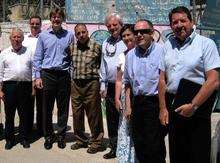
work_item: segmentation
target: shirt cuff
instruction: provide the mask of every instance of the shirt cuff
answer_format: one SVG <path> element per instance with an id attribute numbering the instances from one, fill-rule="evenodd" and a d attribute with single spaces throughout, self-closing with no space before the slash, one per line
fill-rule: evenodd
<path id="1" fill-rule="evenodd" d="M 101 82 L 101 86 L 100 89 L 101 91 L 105 91 L 106 90 L 105 83 L 103 82 Z"/>
<path id="2" fill-rule="evenodd" d="M 36 71 L 35 74 L 35 79 L 41 78 L 40 72 L 38 71 Z"/>

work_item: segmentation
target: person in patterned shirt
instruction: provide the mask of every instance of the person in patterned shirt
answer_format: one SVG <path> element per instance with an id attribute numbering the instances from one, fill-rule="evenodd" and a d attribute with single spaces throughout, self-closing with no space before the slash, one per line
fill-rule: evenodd
<path id="1" fill-rule="evenodd" d="M 77 24 L 75 27 L 75 35 L 78 41 L 72 45 L 71 51 L 72 59 L 72 71 L 71 94 L 71 98 L 73 114 L 73 123 L 74 133 L 77 139 L 76 143 L 74 143 L 71 147 L 72 150 L 76 150 L 80 148 L 87 148 L 89 143 L 90 145 L 87 152 L 93 154 L 106 149 L 103 145 L 102 141 L 104 133 L 103 126 L 101 107 L 101 98 L 99 92 L 100 87 L 98 70 L 99 70 L 101 59 L 101 46 L 97 43 L 89 38 L 88 32 L 87 28 L 85 24 Z M 89 140 L 84 133 L 85 129 L 84 124 L 84 112 L 86 112 L 91 133 L 91 137 Z"/>

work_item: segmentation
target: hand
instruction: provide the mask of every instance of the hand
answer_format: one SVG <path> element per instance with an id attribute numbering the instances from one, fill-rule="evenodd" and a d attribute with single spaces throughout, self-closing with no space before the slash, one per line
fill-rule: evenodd
<path id="1" fill-rule="evenodd" d="M 161 124 L 165 126 L 168 125 L 169 121 L 169 116 L 167 108 L 163 108 L 161 109 L 160 110 L 159 117 Z"/>
<path id="2" fill-rule="evenodd" d="M 35 80 L 35 84 L 38 89 L 42 89 L 43 87 L 43 83 L 41 78 L 39 78 Z"/>
<path id="3" fill-rule="evenodd" d="M 121 103 L 120 99 L 115 99 L 115 106 L 118 112 L 120 111 L 121 107 Z"/>
<path id="4" fill-rule="evenodd" d="M 0 91 L 0 99 L 4 101 L 4 95 L 3 91 Z"/>
<path id="5" fill-rule="evenodd" d="M 100 92 L 101 98 L 106 98 L 107 92 L 106 90 L 101 90 Z"/>
<path id="6" fill-rule="evenodd" d="M 191 117 L 194 113 L 195 111 L 192 104 L 185 104 L 181 106 L 176 109 L 175 112 L 176 112 L 181 115 L 185 117 Z"/>
<path id="7" fill-rule="evenodd" d="M 127 120 L 130 120 L 131 116 L 131 108 L 126 108 L 124 115 Z"/>

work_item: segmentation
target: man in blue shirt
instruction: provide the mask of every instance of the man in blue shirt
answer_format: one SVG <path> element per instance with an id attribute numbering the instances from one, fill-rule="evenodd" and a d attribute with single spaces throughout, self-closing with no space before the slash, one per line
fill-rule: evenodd
<path id="1" fill-rule="evenodd" d="M 69 46 L 73 40 L 73 34 L 70 32 L 62 28 L 62 22 L 65 16 L 62 10 L 56 8 L 51 11 L 50 16 L 52 27 L 46 31 L 41 33 L 39 36 L 33 62 L 35 73 L 35 79 L 36 87 L 43 90 L 43 125 L 44 131 L 45 141 L 44 145 L 45 149 L 51 149 L 55 138 L 53 129 L 52 118 L 52 114 L 55 100 L 55 98 L 57 102 L 58 114 L 58 148 L 65 148 L 66 145 L 64 140 L 67 126 L 68 114 L 69 110 L 70 90 L 70 53 Z"/>
<path id="2" fill-rule="evenodd" d="M 186 7 L 180 6 L 173 9 L 172 10 L 169 15 L 170 25 L 174 33 L 174 37 L 172 37 L 165 43 L 162 57 L 160 65 L 159 95 L 160 103 L 160 120 L 163 125 L 169 125 L 169 141 L 170 163 L 206 163 L 210 162 L 211 136 L 211 118 L 212 104 L 210 103 L 205 107 L 203 105 L 219 85 L 219 81 L 217 69 L 220 69 L 220 58 L 215 43 L 210 39 L 202 36 L 196 33 L 190 12 Z M 172 100 L 172 96 L 175 96 L 181 79 L 187 79 L 191 83 L 202 86 L 189 103 L 184 104 L 177 108 L 173 108 L 171 104 Z"/>
<path id="3" fill-rule="evenodd" d="M 120 33 L 122 26 L 123 25 L 122 20 L 118 14 L 114 13 L 112 13 L 106 17 L 106 21 L 105 23 L 111 35 L 108 39 L 103 42 L 102 49 L 102 56 L 100 72 L 100 78 L 101 84 L 100 93 L 102 98 L 106 98 L 106 115 L 107 120 L 108 134 L 110 141 L 110 145 L 111 151 L 103 156 L 106 159 L 108 159 L 116 157 L 117 138 L 118 134 L 119 113 L 115 107 L 114 99 L 115 97 L 115 84 L 119 54 L 123 53 L 127 48 L 123 42 L 120 37 Z"/>
<path id="4" fill-rule="evenodd" d="M 157 89 L 159 78 L 159 66 L 160 56 L 162 52 L 162 46 L 154 41 L 152 37 L 154 33 L 153 24 L 148 20 L 140 20 L 135 24 L 134 31 L 136 42 L 137 47 L 129 51 L 126 57 L 125 66 L 124 77 L 126 100 L 126 109 L 131 111 L 131 115 L 132 133 L 136 155 L 140 163 L 165 163 L 165 156 L 166 152 L 165 149 L 164 136 L 162 130 L 163 130 L 159 120 L 159 110 L 158 89 Z M 130 104 L 130 90 L 133 94 L 133 100 L 132 107 Z"/>

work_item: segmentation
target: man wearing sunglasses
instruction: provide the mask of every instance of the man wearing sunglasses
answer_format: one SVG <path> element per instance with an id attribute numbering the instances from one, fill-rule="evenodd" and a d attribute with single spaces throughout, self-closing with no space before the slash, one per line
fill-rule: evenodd
<path id="1" fill-rule="evenodd" d="M 42 89 L 37 89 L 35 86 L 34 80 L 33 82 L 32 101 L 32 106 L 28 111 L 28 131 L 31 132 L 33 128 L 34 116 L 34 105 L 35 95 L 36 97 L 36 115 L 37 133 L 41 136 L 43 135 L 42 122 Z M 34 15 L 30 17 L 29 21 L 30 33 L 29 32 L 26 36 L 25 34 L 24 40 L 22 44 L 27 47 L 31 49 L 33 55 L 35 52 L 35 51 L 39 34 L 41 33 L 41 27 L 42 23 L 41 21 L 41 17 L 37 15 Z M 33 79 L 35 74 L 33 74 Z"/>
<path id="2" fill-rule="evenodd" d="M 132 122 L 132 133 L 136 155 L 140 163 L 165 163 L 165 148 L 164 137 L 162 131 L 162 125 L 160 125 L 159 116 L 159 108 L 158 91 L 157 87 L 159 79 L 159 67 L 160 55 L 162 52 L 162 46 L 155 42 L 154 41 L 153 36 L 154 32 L 153 25 L 149 20 L 140 20 L 135 24 L 134 31 L 136 42 L 136 48 L 130 50 L 126 56 L 125 68 L 124 75 L 125 88 L 126 98 L 126 107 L 131 108 L 132 112 L 131 120 Z M 133 101 L 132 105 L 130 105 L 130 90 L 133 94 Z"/>

